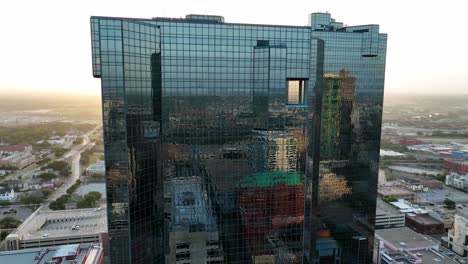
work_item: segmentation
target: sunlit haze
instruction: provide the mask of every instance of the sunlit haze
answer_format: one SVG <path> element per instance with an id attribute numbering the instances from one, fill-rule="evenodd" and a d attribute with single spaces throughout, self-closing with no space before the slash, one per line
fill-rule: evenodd
<path id="1" fill-rule="evenodd" d="M 329 11 L 335 19 L 348 25 L 380 24 L 380 32 L 389 34 L 387 52 L 386 81 L 385 85 L 386 93 L 468 93 L 468 37 L 465 32 L 467 3 L 463 0 L 455 1 L 376 1 L 366 0 L 344 1 L 328 0 L 306 1 L 219 1 L 209 0 L 187 1 L 176 0 L 166 1 L 146 1 L 142 0 L 126 1 L 115 0 L 95 1 L 88 0 L 76 1 L 56 1 L 48 0 L 38 1 L 14 0 L 0 3 L 0 21 L 2 36 L 0 44 L 0 93 L 21 92 L 57 92 L 91 94 L 100 95 L 100 80 L 92 78 L 91 69 L 91 53 L 89 17 L 92 15 L 149 18 L 158 16 L 173 17 L 183 17 L 189 13 L 219 15 L 224 16 L 226 22 L 270 24 L 307 25 L 308 13 Z"/>

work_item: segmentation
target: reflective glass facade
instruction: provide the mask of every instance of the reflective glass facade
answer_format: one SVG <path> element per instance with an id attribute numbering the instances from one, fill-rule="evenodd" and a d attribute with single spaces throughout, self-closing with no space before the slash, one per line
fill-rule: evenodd
<path id="1" fill-rule="evenodd" d="M 370 263 L 372 252 L 386 49 L 386 35 L 380 33 L 377 25 L 346 27 L 332 19 L 330 14 L 315 13 L 310 16 L 310 25 L 301 27 L 226 23 L 220 16 L 189 15 L 184 19 L 159 18 L 139 19 L 91 17 L 93 76 L 101 78 L 111 263 Z"/>

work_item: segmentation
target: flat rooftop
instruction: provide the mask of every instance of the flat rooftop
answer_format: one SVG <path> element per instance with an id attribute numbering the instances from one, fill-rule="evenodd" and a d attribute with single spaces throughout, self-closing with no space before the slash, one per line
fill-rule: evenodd
<path id="1" fill-rule="evenodd" d="M 377 217 L 379 215 L 398 214 L 402 214 L 400 211 L 391 205 L 379 198 L 377 198 L 377 202 L 376 213 Z"/>
<path id="2" fill-rule="evenodd" d="M 196 231 L 216 231 L 217 227 L 216 222 L 210 209 L 206 192 L 202 189 L 201 180 L 199 177 L 193 176 L 195 177 L 185 177 L 173 179 L 170 181 L 172 194 L 172 228 L 178 229 L 181 228 L 183 229 L 190 228 L 191 230 L 196 229 Z"/>
<path id="3" fill-rule="evenodd" d="M 443 224 L 443 223 L 432 217 L 426 214 L 417 214 L 409 213 L 411 214 L 407 214 L 407 217 L 421 224 L 426 225 Z"/>
<path id="4" fill-rule="evenodd" d="M 86 169 L 89 170 L 104 170 L 105 168 L 105 162 L 101 160 L 99 160 L 93 164 L 92 164 Z"/>
<path id="5" fill-rule="evenodd" d="M 58 258 L 69 256 L 70 259 L 62 260 L 61 264 L 92 264 L 97 263 L 99 255 L 100 255 L 103 249 L 101 244 L 75 244 L 71 245 L 67 245 L 54 247 L 47 247 L 10 251 L 0 252 L 0 263 L 30 264 L 45 264 Z"/>
<path id="6" fill-rule="evenodd" d="M 393 187 L 388 186 L 378 187 L 378 193 L 385 196 L 398 195 L 411 195 L 415 194 L 413 192 L 403 188 L 399 187 L 391 186 Z"/>
<path id="7" fill-rule="evenodd" d="M 401 228 L 396 228 L 375 230 L 375 234 L 392 245 L 397 248 L 403 248 L 401 243 L 404 243 L 404 248 L 410 249 L 413 248 L 431 248 L 437 246 L 434 242 L 427 238 L 406 227 L 399 227 Z"/>
<path id="8" fill-rule="evenodd" d="M 74 236 L 96 234 L 100 232 L 107 232 L 107 217 L 105 208 L 99 209 L 92 208 L 88 209 L 61 210 L 55 211 L 42 211 L 36 214 L 32 214 L 29 218 L 24 221 L 13 234 L 18 234 L 21 240 L 27 240 L 43 238 L 46 234 L 48 238 Z M 80 225 L 79 230 L 72 230 L 76 225 Z"/>
<path id="9" fill-rule="evenodd" d="M 441 256 L 437 254 L 430 250 L 420 250 L 416 251 L 411 252 L 417 254 L 418 257 L 422 259 L 424 264 L 453 264 L 457 263 L 458 264 L 459 263 L 450 258 L 445 256 Z"/>

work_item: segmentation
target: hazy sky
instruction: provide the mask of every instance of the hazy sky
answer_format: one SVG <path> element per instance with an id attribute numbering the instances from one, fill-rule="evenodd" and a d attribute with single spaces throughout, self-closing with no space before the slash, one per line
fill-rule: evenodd
<path id="1" fill-rule="evenodd" d="M 307 25 L 308 13 L 329 11 L 336 20 L 349 25 L 370 24 L 380 24 L 380 31 L 388 34 L 386 81 L 385 88 L 387 92 L 436 93 L 468 93 L 468 43 L 467 22 L 468 0 L 425 1 L 419 0 L 305 0 L 295 1 L 233 0 L 229 1 L 217 0 L 154 0 L 150 1 L 138 0 L 81 0 L 77 1 L 63 0 L 0 0 L 0 93 L 11 91 L 30 91 L 44 93 L 58 91 L 73 93 L 100 94 L 100 80 L 92 78 L 91 69 L 90 32 L 89 19 L 91 15 L 149 18 L 158 16 L 183 17 L 188 13 L 220 15 L 224 16 L 226 22 L 298 25 Z"/>

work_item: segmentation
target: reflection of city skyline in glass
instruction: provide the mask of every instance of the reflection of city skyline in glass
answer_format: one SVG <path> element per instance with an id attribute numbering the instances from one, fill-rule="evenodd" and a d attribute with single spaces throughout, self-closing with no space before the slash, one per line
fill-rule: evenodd
<path id="1" fill-rule="evenodd" d="M 332 19 L 329 13 L 313 13 L 307 26 L 275 26 L 225 23 L 221 16 L 190 15 L 183 19 L 162 18 L 139 19 L 91 17 L 93 60 L 93 76 L 101 78 L 102 90 L 104 135 L 107 182 L 110 263 L 369 263 L 372 250 L 384 75 L 386 35 L 378 33 L 378 25 L 346 27 Z M 353 248 L 359 248 L 359 254 L 353 254 Z"/>

